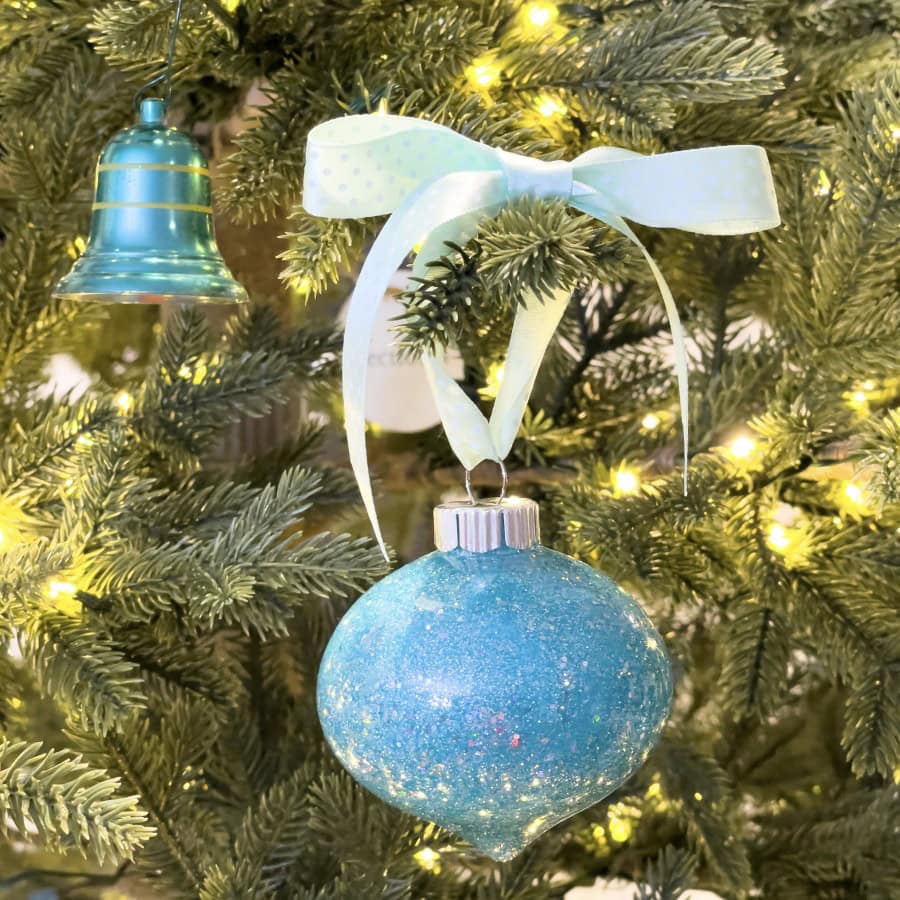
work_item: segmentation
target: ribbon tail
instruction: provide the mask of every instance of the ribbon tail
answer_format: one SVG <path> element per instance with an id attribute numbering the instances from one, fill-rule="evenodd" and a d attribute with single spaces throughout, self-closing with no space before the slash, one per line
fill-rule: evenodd
<path id="1" fill-rule="evenodd" d="M 560 289 L 542 301 L 533 295 L 529 296 L 527 304 L 517 309 L 503 372 L 503 377 L 491 415 L 490 424 L 494 447 L 501 460 L 507 456 L 513 444 L 544 355 L 570 300 L 570 292 Z"/>
<path id="2" fill-rule="evenodd" d="M 497 458 L 488 422 L 478 407 L 453 378 L 444 366 L 441 353 L 424 355 L 422 361 L 432 394 L 448 441 L 454 454 L 468 471 L 483 460 Z M 495 211 L 493 207 L 476 210 L 449 222 L 431 232 L 418 254 L 413 267 L 413 276 L 425 277 L 430 263 L 447 253 L 446 241 L 463 244 L 477 232 L 478 224 L 483 217 Z"/>
<path id="3" fill-rule="evenodd" d="M 689 446 L 689 384 L 688 361 L 684 331 L 673 295 L 662 273 L 652 256 L 628 224 L 619 216 L 605 210 L 597 210 L 589 200 L 583 198 L 572 204 L 623 234 L 641 251 L 654 277 L 663 300 L 670 327 L 675 358 L 674 365 L 678 388 L 684 452 L 683 469 L 683 491 L 686 497 L 688 490 Z"/>
<path id="4" fill-rule="evenodd" d="M 389 558 L 378 521 L 369 471 L 365 437 L 365 405 L 368 355 L 378 308 L 391 277 L 421 235 L 423 221 L 440 226 L 471 211 L 502 202 L 503 177 L 495 173 L 456 172 L 429 182 L 408 196 L 389 219 L 374 242 L 363 265 L 349 304 L 344 333 L 342 369 L 344 415 L 350 461 L 373 532 L 385 559 Z"/>

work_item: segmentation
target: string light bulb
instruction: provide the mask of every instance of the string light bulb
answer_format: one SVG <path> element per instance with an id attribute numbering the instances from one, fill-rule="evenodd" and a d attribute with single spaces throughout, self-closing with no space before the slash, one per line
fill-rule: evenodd
<path id="1" fill-rule="evenodd" d="M 854 409 L 862 409 L 868 404 L 868 397 L 865 391 L 861 390 L 851 393 L 849 400 L 849 405 Z"/>
<path id="2" fill-rule="evenodd" d="M 497 362 L 491 363 L 486 374 L 485 385 L 479 391 L 480 396 L 484 399 L 496 399 L 503 381 L 504 373 L 504 364 Z"/>
<path id="3" fill-rule="evenodd" d="M 134 398 L 127 390 L 121 390 L 113 397 L 113 402 L 120 414 L 124 416 L 130 414 L 134 407 Z"/>
<path id="4" fill-rule="evenodd" d="M 627 842 L 631 837 L 633 833 L 633 824 L 629 819 L 612 814 L 608 817 L 607 830 L 610 838 L 616 843 L 623 844 Z"/>
<path id="5" fill-rule="evenodd" d="M 500 73 L 500 67 L 490 58 L 483 57 L 474 61 L 465 71 L 466 77 L 470 84 L 477 89 L 485 89 L 491 87 L 499 81 Z"/>
<path id="6" fill-rule="evenodd" d="M 67 615 L 74 615 L 81 612 L 81 604 L 75 599 L 78 589 L 74 583 L 55 579 L 48 582 L 46 590 L 46 595 L 56 609 Z"/>
<path id="7" fill-rule="evenodd" d="M 541 94 L 536 101 L 536 109 L 541 116 L 545 118 L 550 118 L 565 114 L 567 108 L 556 99 L 545 94 Z"/>
<path id="8" fill-rule="evenodd" d="M 840 507 L 843 515 L 855 518 L 867 515 L 873 512 L 865 490 L 865 483 L 858 480 L 848 480 L 843 482 L 837 487 L 836 496 L 836 501 Z"/>
<path id="9" fill-rule="evenodd" d="M 786 528 L 778 522 L 770 526 L 767 542 L 772 549 L 779 553 L 784 553 L 791 543 L 791 539 Z"/>
<path id="10" fill-rule="evenodd" d="M 637 491 L 640 484 L 640 480 L 636 471 L 623 467 L 613 473 L 613 486 L 616 494 L 630 494 Z"/>
<path id="11" fill-rule="evenodd" d="M 756 450 L 756 441 L 751 437 L 747 435 L 740 435 L 731 442 L 728 448 L 728 452 L 733 459 L 741 461 L 749 459 Z"/>
<path id="12" fill-rule="evenodd" d="M 420 867 L 428 871 L 438 874 L 441 870 L 439 853 L 430 847 L 424 847 L 413 855 L 414 858 Z"/>
<path id="13" fill-rule="evenodd" d="M 855 384 L 851 390 L 843 395 L 848 406 L 852 409 L 864 414 L 868 412 L 869 404 L 873 397 L 884 396 L 878 394 L 878 385 L 874 379 L 869 378 L 860 383 Z"/>
<path id="14" fill-rule="evenodd" d="M 300 277 L 295 277 L 290 280 L 290 285 L 296 293 L 302 296 L 306 296 L 311 293 L 313 285 L 312 279 L 308 276 L 302 276 Z"/>
<path id="15" fill-rule="evenodd" d="M 652 431 L 659 427 L 661 420 L 655 413 L 648 413 L 641 419 L 641 427 L 646 431 Z"/>
<path id="16" fill-rule="evenodd" d="M 609 842 L 608 842 L 605 828 L 599 824 L 594 824 L 591 828 L 591 836 L 596 846 L 595 851 L 605 854 L 609 852 Z"/>
<path id="17" fill-rule="evenodd" d="M 526 23 L 534 29 L 544 29 L 554 21 L 559 16 L 559 10 L 555 5 L 547 3 L 536 2 L 529 4 L 524 11 Z"/>

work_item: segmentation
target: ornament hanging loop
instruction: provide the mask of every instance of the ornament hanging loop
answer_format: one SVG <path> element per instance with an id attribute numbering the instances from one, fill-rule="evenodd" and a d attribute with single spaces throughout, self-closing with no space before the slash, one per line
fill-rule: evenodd
<path id="1" fill-rule="evenodd" d="M 508 474 L 503 461 L 499 459 L 495 461 L 499 467 L 501 476 L 501 488 L 499 496 L 496 501 L 498 505 L 506 498 L 508 483 Z M 473 470 L 465 469 L 465 488 L 470 504 L 475 505 L 477 501 L 472 493 L 471 476 Z"/>
<path id="2" fill-rule="evenodd" d="M 142 101 L 147 92 L 152 88 L 161 83 L 165 82 L 165 92 L 162 103 L 167 107 L 171 97 L 172 87 L 172 75 L 177 38 L 183 6 L 183 0 L 177 0 L 174 17 L 169 37 L 169 43 L 165 68 L 163 72 L 155 76 L 139 88 L 134 97 L 133 103 L 134 111 L 139 114 Z"/>

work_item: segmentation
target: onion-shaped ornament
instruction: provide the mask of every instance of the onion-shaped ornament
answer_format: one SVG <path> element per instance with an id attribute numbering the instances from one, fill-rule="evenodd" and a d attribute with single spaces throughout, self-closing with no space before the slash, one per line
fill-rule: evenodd
<path id="1" fill-rule="evenodd" d="M 319 714 L 327 740 L 343 765 L 361 784 L 391 804 L 454 831 L 490 857 L 507 860 L 552 826 L 605 798 L 641 766 L 658 737 L 669 711 L 673 676 L 663 641 L 639 605 L 604 574 L 539 544 L 537 504 L 529 500 L 513 499 L 446 504 L 435 509 L 437 551 L 397 570 L 365 593 L 341 620 L 325 652 L 317 683 Z"/>

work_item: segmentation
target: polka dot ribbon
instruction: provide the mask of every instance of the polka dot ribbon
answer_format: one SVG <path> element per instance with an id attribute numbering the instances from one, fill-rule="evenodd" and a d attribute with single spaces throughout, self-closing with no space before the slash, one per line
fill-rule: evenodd
<path id="1" fill-rule="evenodd" d="M 429 262 L 445 254 L 445 241 L 465 242 L 476 234 L 479 222 L 523 195 L 560 199 L 623 234 L 641 251 L 657 283 L 671 324 L 686 460 L 688 445 L 688 369 L 684 335 L 673 296 L 657 265 L 626 221 L 716 235 L 745 234 L 780 224 L 773 182 L 764 149 L 748 145 L 712 147 L 646 156 L 620 148 L 597 146 L 569 162 L 545 162 L 478 143 L 448 128 L 421 119 L 374 114 L 333 119 L 313 128 L 308 137 L 303 204 L 310 214 L 332 218 L 358 218 L 390 214 L 364 262 L 349 306 L 343 346 L 343 396 L 350 460 L 379 546 L 385 552 L 374 504 L 365 445 L 366 362 L 377 311 L 390 279 L 414 245 L 422 243 L 412 273 L 422 277 Z M 450 445 L 467 471 L 483 460 L 503 460 L 512 446 L 544 353 L 565 310 L 571 292 L 561 289 L 548 298 L 527 297 L 516 313 L 503 376 L 490 419 L 486 418 L 445 369 L 438 355 L 424 358 L 425 368 Z"/>

